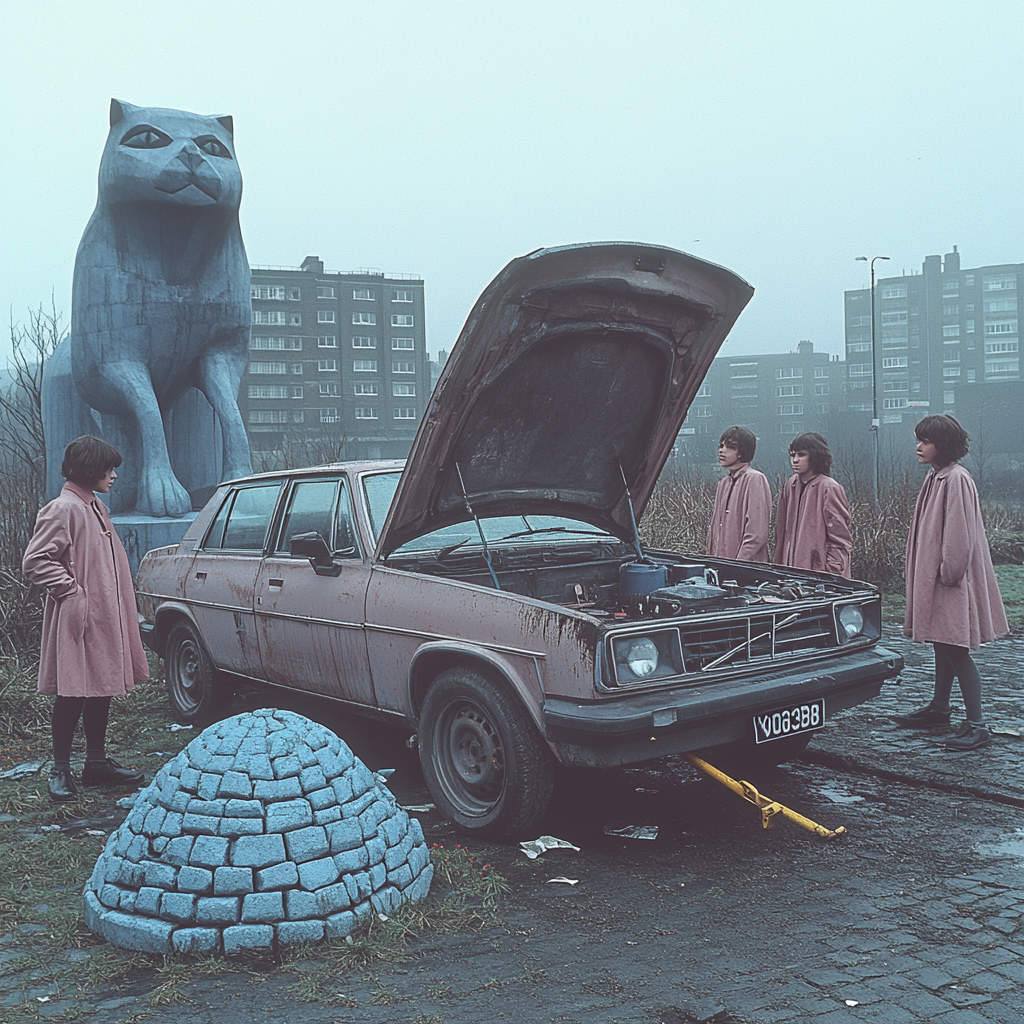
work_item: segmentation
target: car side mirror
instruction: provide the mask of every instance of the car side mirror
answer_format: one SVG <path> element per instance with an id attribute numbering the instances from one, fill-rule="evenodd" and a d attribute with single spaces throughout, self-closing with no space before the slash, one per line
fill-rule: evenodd
<path id="1" fill-rule="evenodd" d="M 343 566 L 334 563 L 325 540 L 318 532 L 314 531 L 306 533 L 293 535 L 290 539 L 289 546 L 290 555 L 294 557 L 307 557 L 316 575 L 334 577 L 340 575 Z"/>

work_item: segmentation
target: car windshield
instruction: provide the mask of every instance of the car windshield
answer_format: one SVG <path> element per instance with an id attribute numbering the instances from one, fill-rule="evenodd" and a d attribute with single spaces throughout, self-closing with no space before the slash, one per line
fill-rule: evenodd
<path id="1" fill-rule="evenodd" d="M 483 518 L 479 522 L 488 545 L 508 541 L 517 543 L 548 543 L 562 539 L 579 541 L 594 538 L 617 541 L 613 535 L 591 524 L 565 517 L 532 514 Z M 480 545 L 480 537 L 476 522 L 470 521 L 450 525 L 415 538 L 396 549 L 395 554 L 428 551 L 448 552 L 465 546 Z M 400 478 L 400 472 L 364 475 L 363 484 L 375 543 L 377 541 Z"/>

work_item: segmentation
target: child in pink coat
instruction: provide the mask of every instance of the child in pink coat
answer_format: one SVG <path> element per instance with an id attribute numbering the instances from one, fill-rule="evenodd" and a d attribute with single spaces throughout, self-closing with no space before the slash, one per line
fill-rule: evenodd
<path id="1" fill-rule="evenodd" d="M 706 540 L 706 554 L 716 557 L 754 562 L 768 562 L 767 546 L 771 515 L 771 492 L 766 476 L 749 466 L 756 451 L 756 437 L 749 429 L 733 425 L 721 435 L 718 453 L 719 464 L 729 472 L 717 484 L 711 523 Z"/>
<path id="2" fill-rule="evenodd" d="M 935 690 L 929 705 L 895 720 L 902 728 L 922 728 L 950 724 L 950 697 L 954 677 L 958 680 L 968 718 L 958 732 L 945 743 L 948 750 L 969 751 L 986 745 L 991 741 L 982 711 L 980 676 L 969 651 L 1008 632 L 1008 626 L 989 551 L 977 490 L 970 474 L 957 463 L 968 452 L 969 437 L 956 419 L 948 415 L 933 415 L 922 420 L 916 427 L 918 461 L 931 467 L 918 496 L 908 540 L 906 559 L 906 612 L 904 632 L 913 639 L 932 643 L 935 651 Z"/>
<path id="3" fill-rule="evenodd" d="M 96 492 L 108 493 L 122 459 L 116 449 L 99 439 L 87 436 L 71 441 L 65 452 L 61 473 L 67 480 L 59 496 L 38 511 L 34 532 L 23 557 L 23 575 L 46 591 L 38 692 L 55 695 L 52 718 L 54 764 L 48 787 L 51 800 L 65 802 L 76 799 L 77 789 L 70 765 L 72 742 L 80 717 L 83 721 L 87 750 L 81 781 L 83 786 L 121 785 L 134 786 L 143 781 L 142 773 L 124 767 L 105 753 L 105 738 L 111 697 L 129 692 L 137 681 L 149 678 L 148 663 L 141 641 L 135 597 L 128 557 Z"/>
<path id="4" fill-rule="evenodd" d="M 789 450 L 793 474 L 780 490 L 777 507 L 774 563 L 850 577 L 853 541 L 850 529 L 851 518 L 849 505 L 844 488 L 829 475 L 833 460 L 827 441 L 821 434 L 811 432 L 794 438 Z"/>

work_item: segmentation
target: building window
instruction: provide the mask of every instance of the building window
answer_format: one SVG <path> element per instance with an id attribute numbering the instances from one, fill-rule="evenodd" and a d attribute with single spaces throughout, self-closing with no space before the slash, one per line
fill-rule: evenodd
<path id="1" fill-rule="evenodd" d="M 971 334 L 975 332 L 975 319 L 968 319 L 966 322 L 966 333 Z"/>
<path id="2" fill-rule="evenodd" d="M 396 337 L 392 339 L 392 350 L 414 350 L 414 339 L 412 338 Z"/>
<path id="3" fill-rule="evenodd" d="M 337 359 L 320 359 L 318 362 L 318 372 L 337 372 Z"/>
<path id="4" fill-rule="evenodd" d="M 293 385 L 291 391 L 291 397 L 294 399 L 302 399 L 304 394 L 302 385 Z"/>
<path id="5" fill-rule="evenodd" d="M 337 348 L 337 336 L 318 336 L 317 341 L 318 348 L 324 349 L 326 348 L 333 349 Z"/>
<path id="6" fill-rule="evenodd" d="M 693 406 L 691 410 L 695 418 L 710 418 L 712 415 L 712 407 L 709 405 L 696 405 L 698 406 Z"/>
<path id="7" fill-rule="evenodd" d="M 338 410 L 337 407 L 321 407 L 319 410 L 319 419 L 321 423 L 335 423 L 339 422 Z"/>
<path id="8" fill-rule="evenodd" d="M 784 385 L 776 388 L 776 397 L 786 397 L 803 396 L 803 385 Z"/>
<path id="9" fill-rule="evenodd" d="M 965 286 L 973 287 L 975 283 L 975 278 L 973 274 L 969 274 L 964 277 Z"/>
<path id="10" fill-rule="evenodd" d="M 814 373 L 814 377 L 818 379 L 827 378 L 829 377 L 829 371 L 827 367 L 820 366 L 815 368 Z"/>
<path id="11" fill-rule="evenodd" d="M 853 327 L 857 327 L 870 326 L 871 320 L 870 316 L 861 316 L 859 317 L 853 317 L 848 320 L 848 326 Z"/>
<path id="12" fill-rule="evenodd" d="M 378 396 L 378 383 L 356 383 L 354 386 L 354 394 L 357 396 Z"/>
<path id="13" fill-rule="evenodd" d="M 316 293 L 316 297 L 319 299 L 335 298 L 335 290 L 333 286 L 317 286 Z"/>
<path id="14" fill-rule="evenodd" d="M 358 420 L 374 420 L 378 419 L 376 407 L 355 407 L 355 418 Z"/>
<path id="15" fill-rule="evenodd" d="M 973 369 L 968 369 L 966 378 L 968 383 L 972 383 L 976 382 L 976 371 Z"/>
<path id="16" fill-rule="evenodd" d="M 820 396 L 829 395 L 830 391 L 830 385 L 826 383 L 824 384 L 815 384 L 814 391 L 815 395 Z"/>
<path id="17" fill-rule="evenodd" d="M 959 304 L 955 303 L 944 303 L 942 307 L 942 315 L 947 316 L 954 317 L 959 315 Z"/>
<path id="18" fill-rule="evenodd" d="M 301 317 L 301 313 L 288 313 L 288 324 L 292 326 L 300 326 L 302 321 Z"/>
<path id="19" fill-rule="evenodd" d="M 950 367 L 944 367 L 942 373 L 944 379 L 957 378 L 961 377 L 961 368 L 958 366 L 954 366 Z"/>
<path id="20" fill-rule="evenodd" d="M 801 421 L 795 420 L 781 423 L 779 429 L 779 433 L 784 435 L 793 436 L 804 432 L 804 425 Z"/>
<path id="21" fill-rule="evenodd" d="M 887 313 L 883 313 L 881 317 L 881 322 L 883 326 L 888 325 L 904 325 L 908 323 L 908 314 L 905 310 L 901 312 Z"/>
<path id="22" fill-rule="evenodd" d="M 898 299 L 907 297 L 907 287 L 905 284 L 885 286 L 881 290 L 881 299 Z"/>
<path id="23" fill-rule="evenodd" d="M 883 392 L 896 393 L 909 391 L 909 383 L 907 379 L 884 381 L 883 388 Z"/>
<path id="24" fill-rule="evenodd" d="M 286 410 L 250 410 L 248 416 L 250 423 L 259 424 L 278 424 L 287 423 L 289 418 L 289 412 Z"/>
<path id="25" fill-rule="evenodd" d="M 711 393 L 710 387 L 706 384 L 703 384 L 699 389 L 696 397 L 709 397 Z"/>
<path id="26" fill-rule="evenodd" d="M 787 368 L 777 369 L 775 372 L 775 379 L 784 379 L 803 378 L 803 368 L 799 367 L 795 368 Z"/>
<path id="27" fill-rule="evenodd" d="M 958 324 L 948 325 L 943 326 L 943 338 L 955 338 L 960 336 L 960 328 Z"/>
<path id="28" fill-rule="evenodd" d="M 988 323 L 984 323 L 984 335 L 1016 334 L 1018 330 L 1018 320 L 1006 320 Z"/>
<path id="29" fill-rule="evenodd" d="M 986 360 L 985 365 L 985 374 L 987 379 L 992 378 L 1006 378 L 1019 376 L 1019 358 L 1008 359 Z"/>
<path id="30" fill-rule="evenodd" d="M 846 339 L 848 343 L 853 342 L 870 342 L 871 338 L 871 332 L 868 330 L 856 330 L 854 331 L 848 331 Z"/>
<path id="31" fill-rule="evenodd" d="M 261 325 L 285 325 L 286 321 L 286 313 L 283 311 L 263 311 L 253 310 L 251 316 L 251 323 Z"/>
<path id="32" fill-rule="evenodd" d="M 375 337 L 367 336 L 354 336 L 352 339 L 352 347 L 356 349 L 375 349 L 376 345 L 376 341 Z"/>
<path id="33" fill-rule="evenodd" d="M 815 414 L 828 414 L 830 410 L 830 406 L 829 403 L 816 403 L 814 407 Z"/>
<path id="34" fill-rule="evenodd" d="M 251 336 L 249 346 L 250 350 L 278 350 L 301 351 L 302 347 L 302 339 L 298 337 L 285 337 Z"/>
<path id="35" fill-rule="evenodd" d="M 250 362 L 248 369 L 250 375 L 267 374 L 285 374 L 287 371 L 287 364 L 283 362 L 271 362 L 258 361 L 254 362 Z"/>
<path id="36" fill-rule="evenodd" d="M 987 277 L 983 278 L 983 284 L 982 288 L 983 292 L 1016 290 L 1016 275 L 998 275 L 1000 276 Z"/>
<path id="37" fill-rule="evenodd" d="M 353 312 L 352 317 L 352 323 L 355 325 L 376 325 L 377 321 L 376 314 L 372 312 Z"/>
<path id="38" fill-rule="evenodd" d="M 954 293 L 958 293 L 959 287 L 959 282 L 955 279 L 948 280 L 944 280 L 942 284 L 943 298 Z"/>
<path id="39" fill-rule="evenodd" d="M 289 366 L 289 370 L 291 374 L 296 375 L 302 375 L 303 371 L 303 363 L 290 363 Z"/>
<path id="40" fill-rule="evenodd" d="M 266 300 L 284 300 L 286 297 L 286 290 L 284 286 L 263 286 L 251 285 L 251 299 Z"/>
<path id="41" fill-rule="evenodd" d="M 983 311 L 986 313 L 1001 312 L 1016 312 L 1018 308 L 1016 296 L 1008 298 L 992 299 L 986 299 L 983 304 Z M 973 313 L 973 308 L 968 310 Z"/>
<path id="42" fill-rule="evenodd" d="M 959 347 L 954 349 L 947 349 L 943 354 L 943 363 L 959 363 L 961 359 Z"/>
<path id="43" fill-rule="evenodd" d="M 883 369 L 908 367 L 908 357 L 904 356 L 896 356 L 894 357 L 886 357 L 882 359 L 882 365 Z"/>
<path id="44" fill-rule="evenodd" d="M 353 300 L 364 301 L 373 301 L 375 298 L 375 293 L 373 289 L 367 288 L 357 288 L 353 290 L 352 296 Z"/>
<path id="45" fill-rule="evenodd" d="M 393 314 L 391 317 L 391 327 L 410 327 L 414 326 L 414 317 L 410 314 Z"/>
<path id="46" fill-rule="evenodd" d="M 1011 341 L 991 342 L 986 342 L 985 347 L 985 355 L 1003 353 L 1018 353 L 1018 340 Z"/>
<path id="47" fill-rule="evenodd" d="M 333 310 L 317 310 L 317 319 L 318 323 L 335 323 L 335 314 Z"/>
<path id="48" fill-rule="evenodd" d="M 336 383 L 319 384 L 319 395 L 322 397 L 327 397 L 338 396 L 340 393 L 340 385 Z"/>
<path id="49" fill-rule="evenodd" d="M 361 359 L 353 360 L 353 372 L 377 372 L 377 360 Z"/>
<path id="50" fill-rule="evenodd" d="M 803 403 L 788 403 L 777 406 L 777 414 L 781 416 L 803 415 Z"/>
<path id="51" fill-rule="evenodd" d="M 871 352 L 871 346 L 870 342 L 857 342 L 859 343 L 852 344 L 848 346 L 848 352 Z"/>
<path id="52" fill-rule="evenodd" d="M 391 302 L 406 302 L 411 303 L 413 300 L 413 291 L 401 289 L 392 291 Z"/>
<path id="53" fill-rule="evenodd" d="M 406 408 L 395 408 L 393 418 L 397 420 L 416 420 L 416 412 L 414 407 L 408 407 Z"/>
<path id="54" fill-rule="evenodd" d="M 304 422 L 304 410 L 293 410 L 292 415 L 292 419 L 293 423 L 298 423 L 300 424 Z"/>
<path id="55" fill-rule="evenodd" d="M 297 301 L 301 299 L 301 291 L 299 287 L 293 287 L 288 289 L 288 296 L 287 296 L 290 301 Z"/>
<path id="56" fill-rule="evenodd" d="M 891 413 L 883 415 L 883 424 L 893 424 L 902 423 L 903 418 L 901 413 Z"/>
<path id="57" fill-rule="evenodd" d="M 413 362 L 397 361 L 392 361 L 392 372 L 395 373 L 411 374 L 415 372 L 415 366 Z"/>
<path id="58" fill-rule="evenodd" d="M 904 398 L 887 398 L 883 400 L 883 409 L 891 409 L 906 408 L 908 404 L 908 399 Z"/>
<path id="59" fill-rule="evenodd" d="M 250 385 L 248 388 L 248 397 L 251 399 L 274 399 L 287 397 L 287 387 L 282 385 L 273 386 L 263 385 L 256 386 Z"/>
<path id="60" fill-rule="evenodd" d="M 395 397 L 408 397 L 415 396 L 416 392 L 416 385 L 412 383 L 393 383 L 392 388 L 392 395 Z"/>
<path id="61" fill-rule="evenodd" d="M 953 405 L 955 397 L 955 392 L 951 390 L 943 392 L 943 401 L 945 405 Z"/>
<path id="62" fill-rule="evenodd" d="M 870 363 L 866 363 L 862 364 L 848 364 L 848 375 L 851 377 L 872 376 L 872 367 Z"/>

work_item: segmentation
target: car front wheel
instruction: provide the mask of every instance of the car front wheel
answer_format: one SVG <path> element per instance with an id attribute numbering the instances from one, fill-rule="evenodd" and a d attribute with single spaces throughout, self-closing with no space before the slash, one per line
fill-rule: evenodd
<path id="1" fill-rule="evenodd" d="M 419 752 L 425 780 L 439 810 L 469 833 L 499 841 L 514 840 L 539 822 L 550 804 L 554 777 L 554 759 L 518 701 L 504 689 L 473 669 L 457 667 L 442 672 L 431 685 L 423 703 L 419 732 Z"/>
<path id="2" fill-rule="evenodd" d="M 169 631 L 165 651 L 165 667 L 168 696 L 174 716 L 180 723 L 204 727 L 221 717 L 229 710 L 233 693 L 212 664 L 198 632 L 190 622 L 178 622 Z"/>

